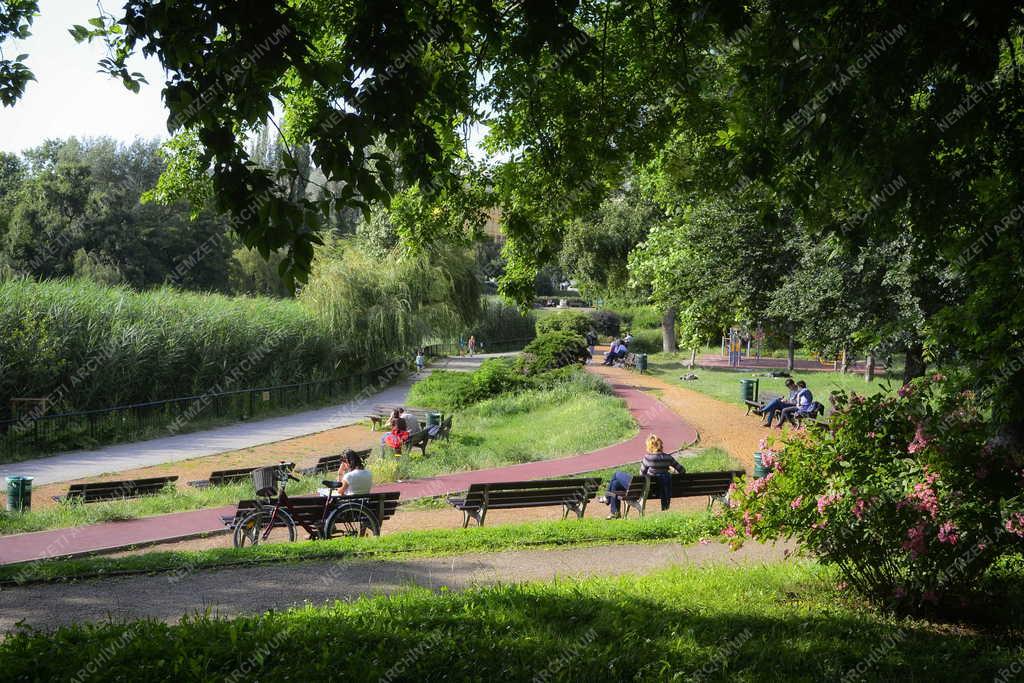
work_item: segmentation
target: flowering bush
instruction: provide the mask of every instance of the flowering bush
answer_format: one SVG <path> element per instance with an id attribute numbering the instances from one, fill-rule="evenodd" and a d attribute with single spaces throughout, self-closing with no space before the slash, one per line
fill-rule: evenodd
<path id="1" fill-rule="evenodd" d="M 1019 547 L 1024 534 L 1024 513 L 1019 495 L 1024 478 L 1022 465 L 990 439 L 991 428 L 970 392 L 941 392 L 944 376 L 918 379 L 895 394 L 837 396 L 837 409 L 828 427 L 815 426 L 789 433 L 776 443 L 762 443 L 762 462 L 774 470 L 761 479 L 746 478 L 733 487 L 722 536 L 735 548 L 748 539 L 771 540 L 790 537 L 823 562 L 837 565 L 846 583 L 866 595 L 909 606 L 937 601 L 970 585 L 1002 553 Z"/>

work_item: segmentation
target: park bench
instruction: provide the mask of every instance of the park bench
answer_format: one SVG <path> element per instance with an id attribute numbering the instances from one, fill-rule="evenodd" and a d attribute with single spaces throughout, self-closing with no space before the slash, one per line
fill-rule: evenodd
<path id="1" fill-rule="evenodd" d="M 680 474 L 672 474 L 671 479 L 671 498 L 708 496 L 708 510 L 710 511 L 715 500 L 726 504 L 726 494 L 735 477 L 741 476 L 746 473 L 740 469 L 731 471 L 703 472 Z M 623 518 L 627 516 L 630 508 L 637 510 L 640 516 L 644 516 L 646 504 L 649 499 L 660 499 L 657 478 L 637 475 L 632 478 L 628 490 L 607 492 L 607 494 L 619 498 L 625 505 L 622 510 Z"/>
<path id="2" fill-rule="evenodd" d="M 570 511 L 582 518 L 588 503 L 595 495 L 601 483 L 601 478 L 577 478 L 548 480 L 473 484 L 463 496 L 450 496 L 447 502 L 463 513 L 463 528 L 467 528 L 471 518 L 475 520 L 482 527 L 489 509 L 507 509 L 550 506 L 561 506 L 564 510 L 561 518 L 565 519 Z"/>
<path id="3" fill-rule="evenodd" d="M 131 480 L 83 483 L 70 485 L 66 495 L 51 497 L 58 502 L 70 502 L 75 501 L 86 503 L 108 500 L 135 498 L 160 493 L 166 486 L 174 484 L 179 479 L 177 475 L 171 476 L 159 477 Z"/>
<path id="4" fill-rule="evenodd" d="M 369 512 L 377 522 L 375 528 L 366 528 L 365 531 L 377 536 L 384 521 L 391 518 L 397 509 L 400 492 L 389 492 L 347 496 L 335 496 L 334 506 L 345 506 L 353 510 L 360 509 Z M 296 525 L 305 524 L 319 529 L 323 519 L 324 496 L 310 496 L 288 497 L 290 509 L 286 508 Z M 233 531 L 242 519 L 256 508 L 259 502 L 255 500 L 241 500 L 233 515 L 221 516 L 221 520 L 228 529 Z"/>
<path id="5" fill-rule="evenodd" d="M 446 440 L 449 438 L 452 427 L 453 419 L 451 416 L 442 421 L 440 425 L 427 429 L 430 440 Z"/>
<path id="6" fill-rule="evenodd" d="M 398 406 L 391 407 L 382 405 L 376 405 L 371 413 L 367 414 L 366 418 L 370 420 L 371 424 L 371 431 L 375 431 L 388 422 L 393 409 Z M 431 412 L 439 412 L 426 409 L 416 409 L 406 408 L 406 412 L 415 416 L 421 426 L 425 426 L 427 421 L 427 415 Z"/>
<path id="7" fill-rule="evenodd" d="M 196 480 L 187 482 L 188 486 L 196 488 L 206 488 L 210 486 L 218 486 L 235 483 L 245 480 L 250 480 L 252 471 L 267 466 L 265 465 L 258 466 L 212 471 L 207 480 Z M 274 466 L 284 466 L 290 471 L 295 467 L 294 463 L 281 463 Z"/>
<path id="8" fill-rule="evenodd" d="M 299 473 L 304 476 L 312 476 L 318 474 L 325 474 L 338 471 L 341 463 L 341 453 L 337 454 L 321 457 L 314 465 L 300 469 Z M 365 461 L 370 455 L 372 449 L 363 449 L 365 450 L 353 451 Z"/>
<path id="9" fill-rule="evenodd" d="M 760 415 L 759 411 L 772 401 L 781 396 L 770 392 L 765 392 L 762 397 L 755 401 L 744 399 L 744 403 L 746 406 L 746 415 L 750 415 L 752 411 L 756 414 Z"/>

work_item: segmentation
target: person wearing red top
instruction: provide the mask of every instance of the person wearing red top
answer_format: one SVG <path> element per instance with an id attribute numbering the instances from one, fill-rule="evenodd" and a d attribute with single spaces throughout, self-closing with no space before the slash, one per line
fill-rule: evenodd
<path id="1" fill-rule="evenodd" d="M 391 448 L 397 453 L 401 453 L 403 447 L 410 437 L 410 432 L 408 431 L 407 424 L 404 418 L 398 417 L 393 420 L 393 425 L 391 431 L 382 437 L 382 444 Z"/>

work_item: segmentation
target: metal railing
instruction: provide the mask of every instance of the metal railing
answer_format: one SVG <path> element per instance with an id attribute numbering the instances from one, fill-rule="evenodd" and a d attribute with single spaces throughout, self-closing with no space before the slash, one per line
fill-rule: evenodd
<path id="1" fill-rule="evenodd" d="M 534 338 L 516 338 L 518 339 L 501 340 L 490 342 L 485 339 L 477 342 L 476 354 L 501 353 L 523 350 L 521 349 Z M 457 340 L 426 345 L 424 349 L 427 356 L 432 357 L 463 355 L 469 352 L 464 341 L 461 345 Z"/>
<path id="2" fill-rule="evenodd" d="M 170 435 L 190 430 L 193 424 L 214 421 L 241 421 L 298 407 L 353 399 L 371 386 L 381 389 L 395 381 L 410 364 L 405 360 L 398 360 L 374 369 L 337 378 L 283 385 L 255 387 L 90 410 L 36 416 L 29 414 L 16 419 L 0 421 L 0 461 L 27 456 Z"/>

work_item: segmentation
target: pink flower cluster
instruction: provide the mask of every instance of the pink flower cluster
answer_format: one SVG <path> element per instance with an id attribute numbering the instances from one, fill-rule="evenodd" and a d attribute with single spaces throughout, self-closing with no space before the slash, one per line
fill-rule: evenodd
<path id="1" fill-rule="evenodd" d="M 1024 538 L 1024 513 L 1020 512 L 1013 513 L 1006 521 L 1005 526 L 1006 530 L 1020 537 Z"/>
<path id="2" fill-rule="evenodd" d="M 868 505 L 866 501 L 861 498 L 857 498 L 853 505 L 851 509 L 852 514 L 859 520 L 862 519 L 864 511 L 865 511 Z"/>
<path id="3" fill-rule="evenodd" d="M 930 472 L 927 466 L 925 466 L 925 481 L 920 483 L 915 484 L 913 493 L 896 505 L 898 509 L 908 505 L 922 512 L 926 513 L 934 520 L 938 515 L 938 499 L 933 485 L 938 478 L 938 473 Z"/>
<path id="4" fill-rule="evenodd" d="M 773 468 L 777 465 L 778 461 L 776 454 L 773 451 L 767 450 L 761 452 L 761 461 L 763 466 L 769 468 Z"/>
<path id="5" fill-rule="evenodd" d="M 902 546 L 904 550 L 908 551 L 911 559 L 916 559 L 917 557 L 925 554 L 927 550 L 927 543 L 925 533 L 926 522 L 920 520 L 916 525 L 908 529 L 906 534 L 907 538 L 903 541 Z"/>
<path id="6" fill-rule="evenodd" d="M 760 522 L 763 517 L 762 513 L 758 513 L 752 517 L 749 511 L 744 511 L 743 517 L 744 529 L 745 534 L 749 537 L 753 538 L 752 524 L 756 522 Z"/>
<path id="7" fill-rule="evenodd" d="M 792 500 L 790 504 L 791 509 L 795 509 L 799 508 L 803 501 L 803 496 L 801 495 Z"/>
<path id="8" fill-rule="evenodd" d="M 773 477 L 775 474 L 774 470 L 762 478 L 754 478 L 749 481 L 746 488 L 746 494 L 759 494 L 765 489 L 768 483 Z"/>
<path id="9" fill-rule="evenodd" d="M 958 540 L 957 527 L 953 521 L 947 521 L 940 525 L 938 532 L 938 540 L 943 543 L 947 543 L 954 546 Z"/>
<path id="10" fill-rule="evenodd" d="M 817 508 L 819 515 L 823 514 L 828 506 L 833 504 L 841 499 L 842 495 L 840 494 L 825 494 L 827 495 L 820 496 L 817 501 Z"/>
<path id="11" fill-rule="evenodd" d="M 946 380 L 946 378 L 943 374 L 939 373 L 934 373 L 931 378 L 933 382 L 942 382 Z"/>
<path id="12" fill-rule="evenodd" d="M 907 448 L 908 453 L 913 454 L 918 452 L 927 447 L 930 441 L 924 433 L 923 426 L 918 422 L 916 429 L 914 438 Z"/>
<path id="13" fill-rule="evenodd" d="M 729 525 L 721 531 L 722 535 L 726 536 L 731 538 L 736 536 L 736 530 L 733 525 Z"/>
<path id="14" fill-rule="evenodd" d="M 898 392 L 898 396 L 902 398 L 910 395 L 913 393 L 913 389 L 912 385 L 906 384 L 899 388 Z"/>

